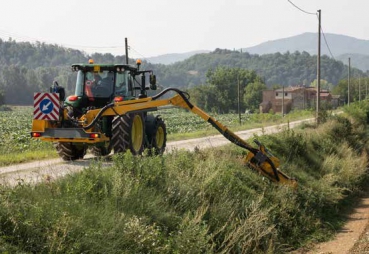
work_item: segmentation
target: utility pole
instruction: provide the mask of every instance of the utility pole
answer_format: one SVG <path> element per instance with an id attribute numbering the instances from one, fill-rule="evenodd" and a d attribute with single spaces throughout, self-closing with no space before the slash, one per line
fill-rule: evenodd
<path id="1" fill-rule="evenodd" d="M 359 74 L 359 103 L 361 100 L 361 77 Z"/>
<path id="2" fill-rule="evenodd" d="M 129 64 L 128 51 L 128 41 L 126 37 L 125 39 L 125 48 L 126 62 L 127 66 Z"/>
<path id="3" fill-rule="evenodd" d="M 348 58 L 348 107 L 350 104 L 350 58 Z"/>
<path id="4" fill-rule="evenodd" d="M 321 47 L 321 10 L 318 10 L 318 21 L 319 19 L 318 26 L 318 47 L 317 66 L 317 89 L 316 108 L 316 123 L 319 124 L 320 122 L 319 116 L 320 104 L 320 65 Z"/>
<path id="5" fill-rule="evenodd" d="M 283 118 L 285 113 L 284 112 L 284 84 L 282 87 L 282 116 Z"/>
<path id="6" fill-rule="evenodd" d="M 238 75 L 238 107 L 239 121 L 240 126 L 241 124 L 241 120 L 240 105 L 240 80 Z"/>

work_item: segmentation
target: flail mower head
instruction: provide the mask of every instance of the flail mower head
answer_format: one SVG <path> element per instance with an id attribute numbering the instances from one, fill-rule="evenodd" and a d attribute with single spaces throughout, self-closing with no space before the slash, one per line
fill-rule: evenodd
<path id="1" fill-rule="evenodd" d="M 260 148 L 249 152 L 246 157 L 244 161 L 246 165 L 260 173 L 265 176 L 269 179 L 274 182 L 288 185 L 294 188 L 298 187 L 297 186 L 297 181 L 278 170 L 280 163 L 279 159 L 273 155 L 258 141 L 254 139 L 254 141 Z"/>

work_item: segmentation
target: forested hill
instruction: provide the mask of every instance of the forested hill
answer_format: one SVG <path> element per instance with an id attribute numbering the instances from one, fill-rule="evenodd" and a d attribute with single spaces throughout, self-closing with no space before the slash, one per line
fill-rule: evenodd
<path id="1" fill-rule="evenodd" d="M 70 66 L 75 63 L 87 63 L 89 58 L 93 58 L 96 62 L 105 63 L 125 63 L 125 56 L 114 56 L 111 54 L 101 54 L 97 53 L 89 55 L 81 51 L 43 43 L 16 42 L 10 39 L 6 41 L 0 39 L 0 105 L 4 103 L 8 104 L 27 105 L 33 104 L 33 92 L 47 92 L 54 80 L 58 81 L 60 85 L 65 86 L 68 95 L 74 92 L 75 74 L 71 72 Z"/>
<path id="2" fill-rule="evenodd" d="M 187 86 L 192 87 L 205 82 L 207 69 L 214 69 L 218 66 L 235 67 L 256 71 L 262 78 L 268 87 L 270 87 L 276 84 L 283 85 L 309 85 L 316 79 L 317 73 L 317 59 L 316 55 L 311 55 L 306 52 L 284 53 L 285 54 L 278 53 L 262 55 L 250 54 L 246 52 L 243 53 L 236 51 L 218 49 L 213 52 L 205 54 L 198 54 L 184 61 L 167 66 L 158 66 L 157 72 L 160 82 L 165 86 Z M 336 86 L 340 79 L 347 78 L 348 72 L 348 67 L 344 65 L 341 61 L 337 61 L 325 55 L 321 57 L 321 78 Z M 352 74 L 353 76 L 360 71 L 353 69 Z"/>
<path id="3" fill-rule="evenodd" d="M 173 63 L 182 61 L 194 55 L 204 53 L 208 53 L 211 51 L 207 50 L 197 50 L 199 51 L 194 51 L 183 53 L 174 53 L 156 56 L 147 58 L 148 61 L 154 64 L 173 64 Z"/>
<path id="4" fill-rule="evenodd" d="M 0 39 L 0 103 L 32 105 L 34 92 L 47 92 L 54 79 L 66 88 L 67 95 L 74 93 L 75 74 L 69 70 L 72 63 L 87 63 L 88 59 L 92 57 L 96 63 L 125 63 L 125 56 L 114 56 L 110 54 L 97 54 L 88 55 L 81 51 L 64 48 L 57 45 L 49 45 L 42 43 L 18 43 L 12 40 L 4 41 Z M 233 68 L 242 68 L 256 71 L 269 87 L 275 84 L 286 85 L 293 85 L 310 84 L 316 77 L 316 57 L 305 52 L 267 54 L 262 56 L 227 50 L 218 49 L 210 53 L 195 55 L 183 61 L 168 65 L 154 64 L 144 61 L 142 68 L 153 69 L 157 76 L 158 84 L 163 87 L 177 87 L 184 88 L 193 87 L 205 83 L 207 70 L 221 66 Z M 342 79 L 347 77 L 347 66 L 324 55 L 321 60 L 321 78 L 335 85 Z M 351 74 L 355 76 L 356 69 Z M 130 63 L 135 63 L 132 58 Z"/>

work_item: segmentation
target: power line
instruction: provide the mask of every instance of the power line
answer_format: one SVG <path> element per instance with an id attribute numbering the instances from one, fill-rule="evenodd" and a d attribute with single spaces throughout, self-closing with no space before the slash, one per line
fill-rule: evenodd
<path id="1" fill-rule="evenodd" d="M 308 12 L 302 9 L 293 3 L 289 0 L 288 1 L 289 3 L 299 10 L 307 14 L 312 15 L 316 15 L 316 13 Z"/>
<path id="2" fill-rule="evenodd" d="M 316 15 L 319 20 L 318 14 L 316 13 L 308 12 L 302 9 L 289 0 L 288 1 L 289 3 L 302 12 L 303 12 L 310 15 Z M 322 26 L 320 26 L 320 29 L 323 35 L 324 40 L 330 54 L 333 59 L 335 59 L 332 53 L 328 43 L 326 39 L 325 34 L 324 34 Z"/>
<path id="3" fill-rule="evenodd" d="M 330 54 L 333 59 L 335 60 L 335 58 L 332 53 L 328 43 L 326 39 L 325 34 L 324 34 L 322 26 L 320 26 L 321 31 L 323 35 L 324 40 Z"/>
<path id="4" fill-rule="evenodd" d="M 134 48 L 130 45 L 129 44 L 129 49 L 130 51 L 134 51 L 135 53 L 143 58 L 143 60 L 145 60 L 148 62 L 146 63 L 150 63 L 152 62 L 147 59 L 149 58 L 143 55 L 143 54 L 139 52 Z"/>
<path id="5" fill-rule="evenodd" d="M 57 45 L 68 48 L 73 48 L 81 50 L 89 50 L 87 51 L 101 50 L 105 51 L 115 49 L 120 49 L 124 50 L 125 46 L 114 45 L 110 46 L 103 46 L 85 45 L 81 45 L 62 43 L 57 43 L 49 41 L 42 39 L 26 36 L 21 35 L 6 31 L 2 30 L 0 30 L 0 38 L 10 38 L 24 42 L 28 42 L 33 44 L 36 43 L 44 43 L 52 45 Z M 133 52 L 141 57 L 147 60 L 147 57 L 146 57 L 130 45 L 129 44 L 128 48 L 130 52 Z"/>
<path id="6" fill-rule="evenodd" d="M 129 46 L 129 50 L 134 52 L 140 56 L 144 58 L 142 59 L 147 59 L 147 57 L 146 57 L 135 49 L 130 45 Z"/>
<path id="7" fill-rule="evenodd" d="M 80 45 L 64 43 L 57 43 L 49 41 L 43 39 L 35 38 L 27 36 L 20 35 L 2 30 L 0 30 L 0 35 L 1 37 L 5 37 L 12 38 L 32 43 L 36 43 L 39 42 L 54 45 L 60 45 L 60 46 L 73 48 L 88 49 L 92 50 L 95 49 L 124 49 L 124 46 L 115 45 L 109 46 L 102 46 L 84 45 Z"/>

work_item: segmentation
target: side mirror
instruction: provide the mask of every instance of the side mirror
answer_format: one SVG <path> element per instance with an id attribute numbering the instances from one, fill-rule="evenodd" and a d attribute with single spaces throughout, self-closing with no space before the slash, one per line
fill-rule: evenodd
<path id="1" fill-rule="evenodd" d="M 59 99 L 60 101 L 64 101 L 65 97 L 65 91 L 64 87 L 59 86 L 59 85 L 56 80 L 55 82 L 54 80 L 52 88 L 51 86 L 50 89 L 50 93 L 59 93 Z"/>
<path id="2" fill-rule="evenodd" d="M 155 90 L 157 89 L 156 82 L 156 76 L 152 74 L 151 74 L 149 78 L 150 80 L 150 89 Z"/>
<path id="3" fill-rule="evenodd" d="M 133 90 L 131 78 L 130 80 L 129 78 L 128 83 L 128 90 L 131 91 Z"/>

